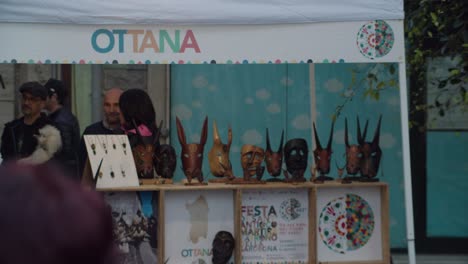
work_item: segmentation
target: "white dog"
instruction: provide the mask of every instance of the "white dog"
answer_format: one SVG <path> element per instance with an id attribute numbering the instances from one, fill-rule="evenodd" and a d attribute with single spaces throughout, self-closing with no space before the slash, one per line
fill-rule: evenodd
<path id="1" fill-rule="evenodd" d="M 52 158 L 55 153 L 60 150 L 62 146 L 62 142 L 60 132 L 58 129 L 50 125 L 47 125 L 40 129 L 39 130 L 39 134 L 35 136 L 37 140 L 37 146 L 34 152 L 28 157 L 18 160 L 18 163 L 23 164 L 30 164 L 35 165 L 44 163 Z"/>

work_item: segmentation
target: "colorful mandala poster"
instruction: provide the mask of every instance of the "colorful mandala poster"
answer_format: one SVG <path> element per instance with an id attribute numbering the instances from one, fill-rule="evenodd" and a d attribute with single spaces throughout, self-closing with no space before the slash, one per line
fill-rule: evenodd
<path id="1" fill-rule="evenodd" d="M 242 192 L 242 219 L 241 223 L 242 253 L 242 263 L 246 264 L 257 263 L 307 263 L 308 259 L 308 195 L 307 190 L 247 190 Z"/>
<path id="2" fill-rule="evenodd" d="M 175 191 L 166 193 L 165 198 L 165 248 L 164 263 L 171 264 L 193 264 L 212 263 L 213 252 L 212 247 L 213 240 L 218 232 L 223 230 L 229 232 L 234 235 L 233 195 L 232 192 L 224 190 L 211 191 L 185 191 L 181 192 Z M 233 263 L 235 257 L 232 257 L 228 263 Z"/>
<path id="3" fill-rule="evenodd" d="M 379 260 L 383 259 L 382 248 L 381 217 L 381 206 L 380 189 L 377 187 L 364 187 L 360 188 L 340 188 L 336 189 L 326 188 L 318 188 L 317 193 L 317 220 L 318 225 L 316 231 L 318 260 L 322 262 L 329 261 L 358 261 Z"/>

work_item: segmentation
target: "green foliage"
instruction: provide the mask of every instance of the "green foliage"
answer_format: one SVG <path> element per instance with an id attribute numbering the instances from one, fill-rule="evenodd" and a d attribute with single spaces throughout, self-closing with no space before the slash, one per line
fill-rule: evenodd
<path id="1" fill-rule="evenodd" d="M 398 76 L 396 64 L 392 63 L 373 63 L 364 67 L 357 64 L 351 69 L 351 82 L 341 95 L 343 102 L 335 108 L 335 112 L 331 117 L 334 122 L 340 115 L 347 103 L 353 100 L 357 96 L 362 96 L 362 100 L 380 100 L 382 93 L 389 89 L 398 89 Z"/>
<path id="2" fill-rule="evenodd" d="M 466 90 L 468 63 L 467 55 L 468 47 L 467 40 L 468 36 L 465 12 L 467 8 L 467 0 L 405 0 L 405 12 L 406 16 L 405 25 L 405 35 L 408 42 L 407 55 L 408 72 L 410 77 L 411 95 L 412 100 L 411 113 L 414 116 L 421 112 L 425 113 L 429 109 L 437 109 L 440 116 L 443 117 L 449 108 L 462 106 L 468 109 L 468 103 Z M 448 69 L 447 77 L 442 79 L 438 79 L 436 85 L 438 89 L 436 98 L 446 97 L 454 97 L 453 100 L 446 100 L 443 104 L 436 99 L 432 102 L 426 103 L 424 100 L 427 89 L 427 64 L 428 60 L 440 57 L 462 57 L 454 68 Z M 420 126 L 420 128 L 425 127 L 425 122 L 413 122 L 413 124 Z"/>

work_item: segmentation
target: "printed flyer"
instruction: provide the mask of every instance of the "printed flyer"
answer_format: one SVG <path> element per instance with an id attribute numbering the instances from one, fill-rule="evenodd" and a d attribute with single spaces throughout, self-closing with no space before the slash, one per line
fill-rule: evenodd
<path id="1" fill-rule="evenodd" d="M 276 190 L 248 190 L 242 192 L 242 220 L 241 224 L 242 244 L 242 263 L 246 264 L 257 263 L 307 263 L 308 259 L 308 199 L 307 190 L 293 190 L 280 189 Z"/>

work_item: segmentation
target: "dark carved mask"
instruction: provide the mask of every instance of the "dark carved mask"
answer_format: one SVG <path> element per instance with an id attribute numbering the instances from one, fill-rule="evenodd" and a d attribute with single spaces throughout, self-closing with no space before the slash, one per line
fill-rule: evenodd
<path id="1" fill-rule="evenodd" d="M 155 152 L 159 143 L 159 138 L 160 134 L 159 129 L 155 134 L 153 131 L 153 136 L 142 136 L 135 122 L 133 121 L 134 126 L 136 131 L 136 137 L 129 135 L 132 148 L 132 152 L 135 162 L 137 173 L 139 178 L 154 178 L 154 160 Z"/>
<path id="2" fill-rule="evenodd" d="M 234 238 L 231 233 L 230 233 L 226 231 L 219 231 L 215 236 L 215 237 L 212 244 L 212 253 L 213 251 L 212 262 L 214 264 L 227 264 L 232 255 L 235 246 L 235 242 Z"/>
<path id="3" fill-rule="evenodd" d="M 360 170 L 360 168 L 362 156 L 361 146 L 356 144 L 351 145 L 349 144 L 347 119 L 345 119 L 345 137 L 346 159 L 346 170 L 349 175 L 356 175 Z M 360 137 L 360 131 L 358 128 L 358 137 Z"/>
<path id="4" fill-rule="evenodd" d="M 168 179 L 172 179 L 175 171 L 176 167 L 177 160 L 176 155 L 174 148 L 170 145 L 166 144 L 162 144 L 156 151 L 155 158 L 157 160 L 156 171 L 161 177 Z"/>
<path id="5" fill-rule="evenodd" d="M 302 173 L 303 174 L 307 167 L 308 159 L 308 145 L 306 140 L 301 138 L 295 138 L 297 139 L 292 139 L 287 142 L 284 147 L 284 152 L 285 160 L 288 172 L 294 175 L 298 173 Z"/>
<path id="6" fill-rule="evenodd" d="M 321 173 L 322 174 L 328 174 L 330 170 L 330 165 L 332 150 L 332 141 L 333 135 L 334 123 L 333 121 L 331 128 L 328 142 L 326 148 L 322 148 L 320 141 L 318 137 L 315 125 L 315 123 L 313 123 L 314 132 L 314 136 L 316 145 L 316 149 L 313 152 L 317 171 Z"/>
<path id="7" fill-rule="evenodd" d="M 382 116 L 380 116 L 376 130 L 372 142 L 366 142 L 365 139 L 368 125 L 367 121 L 363 133 L 361 137 L 359 119 L 358 122 L 358 141 L 361 148 L 362 153 L 361 168 L 361 175 L 365 177 L 372 178 L 377 176 L 378 171 L 381 157 L 382 153 L 381 149 L 379 145 L 380 129 Z"/>
<path id="8" fill-rule="evenodd" d="M 283 158 L 283 148 L 284 130 L 283 133 L 282 131 L 280 144 L 277 152 L 272 151 L 270 143 L 268 128 L 266 131 L 266 135 L 267 145 L 265 153 L 265 161 L 267 166 L 267 170 L 270 175 L 275 177 L 280 175 L 281 174 Z"/>
<path id="9" fill-rule="evenodd" d="M 177 116 L 176 121 L 178 137 L 182 149 L 181 154 L 182 164 L 184 173 L 190 182 L 192 178 L 198 178 L 199 182 L 203 182 L 202 167 L 203 156 L 204 148 L 207 138 L 207 128 L 208 118 L 206 117 L 204 121 L 201 134 L 200 143 L 193 143 L 187 144 L 185 135 L 183 127 Z"/>
<path id="10" fill-rule="evenodd" d="M 241 162 L 243 170 L 249 172 L 247 173 L 251 176 L 255 176 L 260 169 L 265 156 L 265 153 L 263 149 L 257 146 L 247 144 L 242 146 L 241 151 Z"/>
<path id="11" fill-rule="evenodd" d="M 214 176 L 219 177 L 223 177 L 227 176 L 232 177 L 232 168 L 229 156 L 230 147 L 232 142 L 232 130 L 230 127 L 228 130 L 228 144 L 223 144 L 219 135 L 218 129 L 215 120 L 213 123 L 213 138 L 214 142 L 212 147 L 208 154 L 209 163 L 211 172 Z"/>

